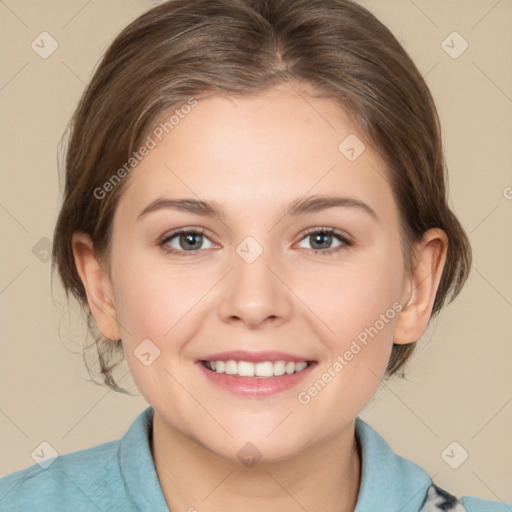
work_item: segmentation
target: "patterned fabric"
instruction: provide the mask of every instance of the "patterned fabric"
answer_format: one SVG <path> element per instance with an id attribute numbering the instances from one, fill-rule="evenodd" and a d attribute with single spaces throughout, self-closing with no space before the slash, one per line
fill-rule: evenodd
<path id="1" fill-rule="evenodd" d="M 466 512 L 466 509 L 455 496 L 452 495 L 433 484 L 431 484 L 427 491 L 425 500 L 419 512 L 437 512 L 441 511 L 450 512 Z"/>

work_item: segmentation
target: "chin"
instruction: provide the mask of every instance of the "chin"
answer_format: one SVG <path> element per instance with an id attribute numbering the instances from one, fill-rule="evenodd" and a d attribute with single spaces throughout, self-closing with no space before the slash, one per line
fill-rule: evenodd
<path id="1" fill-rule="evenodd" d="M 286 446 L 267 443 L 269 442 L 263 439 L 260 441 L 256 440 L 241 442 L 236 442 L 228 447 L 219 447 L 219 449 L 212 452 L 214 454 L 232 462 L 240 463 L 242 465 L 250 468 L 256 465 L 265 465 L 277 463 L 289 460 L 302 453 L 302 448 L 296 444 L 294 446 L 287 444 Z"/>

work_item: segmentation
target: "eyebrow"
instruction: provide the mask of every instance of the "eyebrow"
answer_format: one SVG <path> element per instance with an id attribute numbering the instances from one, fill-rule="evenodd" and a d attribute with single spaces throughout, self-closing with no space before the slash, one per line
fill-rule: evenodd
<path id="1" fill-rule="evenodd" d="M 295 216 L 319 212 L 328 209 L 338 207 L 349 207 L 356 208 L 370 215 L 377 222 L 380 220 L 375 212 L 370 206 L 363 202 L 354 198 L 331 196 L 313 196 L 298 199 L 289 204 L 285 212 L 285 216 L 288 215 Z M 137 218 L 138 219 L 151 212 L 162 209 L 170 209 L 174 210 L 194 213 L 203 216 L 210 216 L 225 217 L 224 210 L 218 202 L 187 198 L 181 199 L 159 198 L 152 202 L 144 208 Z"/>

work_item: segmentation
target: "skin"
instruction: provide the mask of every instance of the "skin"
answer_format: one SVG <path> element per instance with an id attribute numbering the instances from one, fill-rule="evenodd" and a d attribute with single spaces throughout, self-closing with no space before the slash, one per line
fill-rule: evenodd
<path id="1" fill-rule="evenodd" d="M 104 337 L 122 340 L 129 368 L 139 390 L 155 410 L 152 451 L 162 490 L 170 510 L 289 510 L 353 511 L 360 485 L 361 462 L 357 454 L 354 431 L 355 419 L 377 390 L 385 371 L 393 343 L 414 343 L 425 331 L 446 257 L 447 237 L 441 229 L 430 229 L 419 244 L 413 275 L 406 275 L 399 239 L 399 216 L 382 161 L 367 143 L 365 151 L 352 163 L 337 148 L 350 133 L 364 140 L 341 110 L 331 100 L 312 97 L 286 84 L 256 96 L 237 98 L 214 96 L 203 100 L 152 150 L 131 174 L 114 216 L 112 245 L 107 259 L 100 259 L 86 234 L 74 233 L 73 243 L 76 265 L 87 292 L 90 308 Z M 236 396 L 208 382 L 194 362 L 211 353 L 239 349 L 253 351 L 278 350 L 318 361 L 310 376 L 294 389 L 261 398 Z M 397 302 L 405 307 L 305 406 L 296 397 L 316 381 L 367 327 L 371 326 Z M 284 214 L 291 201 L 312 195 L 346 196 L 363 201 L 376 212 L 378 222 L 361 208 L 339 207 L 292 217 Z M 136 218 L 153 200 L 161 198 L 188 198 L 218 201 L 226 216 L 204 217 L 194 213 L 161 208 Z M 167 252 L 158 244 L 166 234 L 177 228 L 205 228 L 205 238 L 197 240 L 195 252 L 179 244 L 179 236 L 166 244 L 187 254 L 183 257 Z M 334 238 L 320 245 L 304 233 L 307 228 L 337 228 L 355 241 L 349 248 Z M 147 367 L 133 355 L 138 345 L 147 337 L 160 349 L 160 356 Z M 264 252 L 250 265 L 235 250 L 248 235 L 257 240 Z M 252 442 L 263 456 L 251 469 L 242 464 L 236 453 L 248 442 Z"/>

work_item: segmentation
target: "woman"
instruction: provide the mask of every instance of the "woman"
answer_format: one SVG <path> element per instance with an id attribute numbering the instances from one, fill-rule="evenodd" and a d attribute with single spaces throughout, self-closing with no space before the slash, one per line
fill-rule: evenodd
<path id="1" fill-rule="evenodd" d="M 459 500 L 434 484 L 424 469 L 394 454 L 384 440 L 358 416 L 385 378 L 401 372 L 433 315 L 459 293 L 469 273 L 471 254 L 468 238 L 447 203 L 440 125 L 433 100 L 420 73 L 393 35 L 368 10 L 348 0 L 252 0 L 238 1 L 170 0 L 135 20 L 112 43 L 84 94 L 73 119 L 66 164 L 66 190 L 55 232 L 53 258 L 65 288 L 83 304 L 95 333 L 105 384 L 120 391 L 111 374 L 117 356 L 124 355 L 138 388 L 149 404 L 121 440 L 59 457 L 47 469 L 34 466 L 0 480 L 0 510 L 68 510 L 236 510 L 413 511 L 444 510 L 469 511 L 508 510 L 507 506 L 466 496 Z"/>

